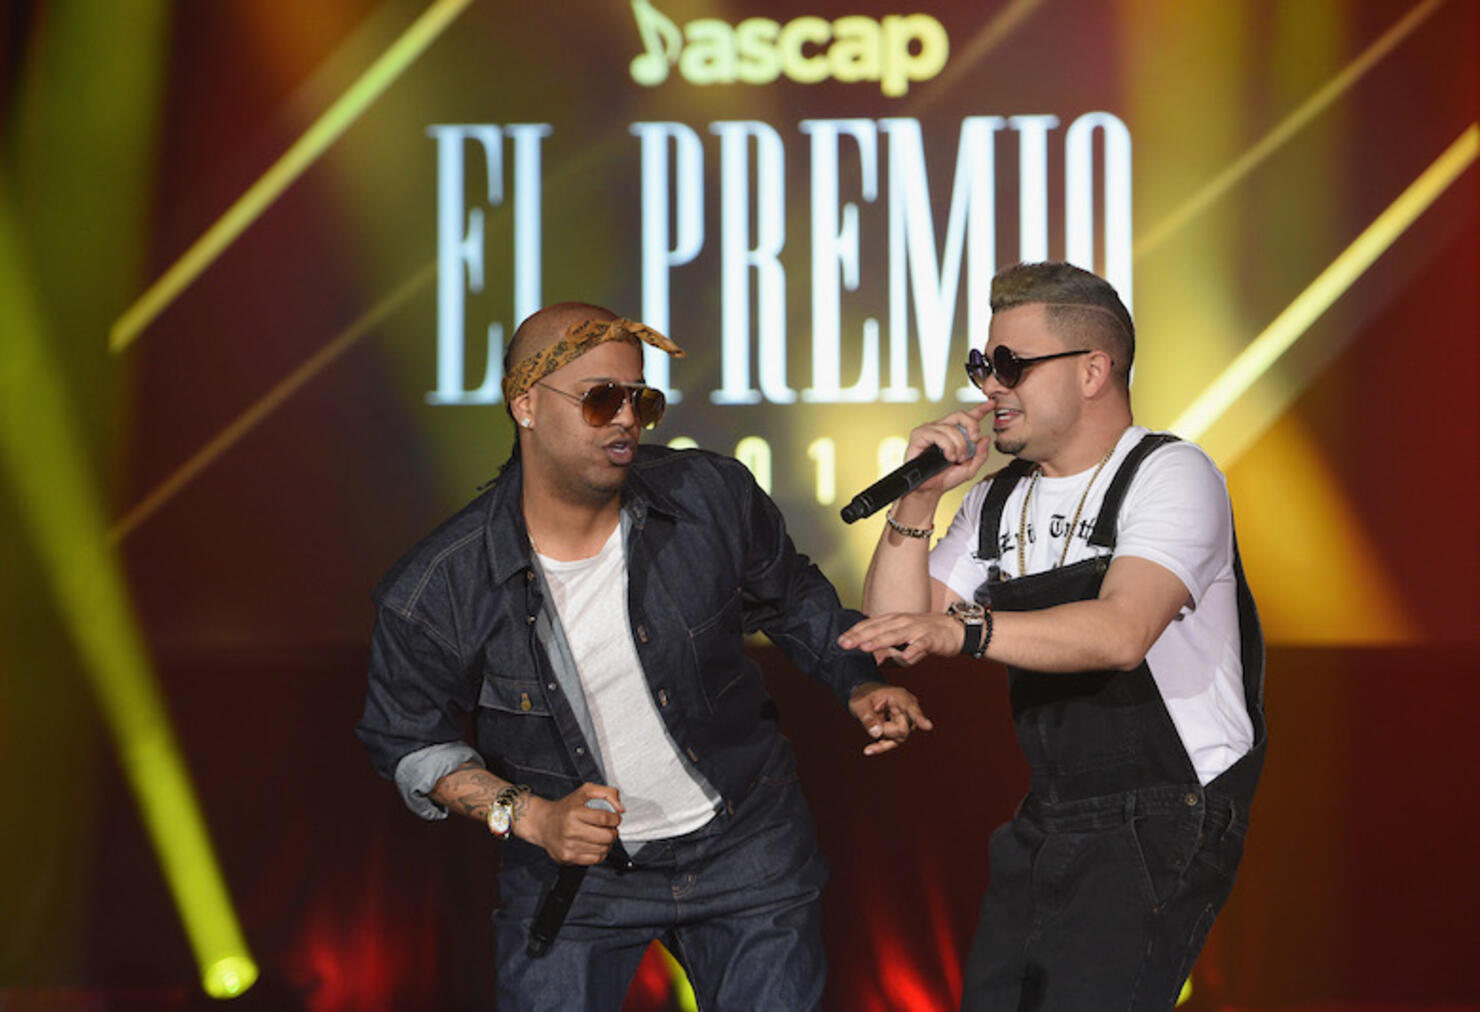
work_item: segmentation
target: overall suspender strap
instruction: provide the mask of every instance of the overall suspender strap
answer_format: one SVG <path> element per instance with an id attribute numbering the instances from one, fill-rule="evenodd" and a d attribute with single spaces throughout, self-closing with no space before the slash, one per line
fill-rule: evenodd
<path id="1" fill-rule="evenodd" d="M 1261 623 L 1253 597 L 1247 583 L 1235 534 L 1233 540 L 1233 565 L 1237 586 L 1237 599 L 1240 623 L 1242 657 L 1247 708 L 1253 721 L 1256 745 L 1262 743 L 1266 732 L 1264 718 L 1264 679 L 1266 664 L 1266 655 Z"/>
<path id="2" fill-rule="evenodd" d="M 1130 483 L 1145 457 L 1157 448 L 1168 443 L 1178 441 L 1179 437 L 1168 433 L 1148 433 L 1132 449 L 1118 469 L 1104 496 L 1099 514 L 1088 542 L 1092 547 L 1113 548 L 1116 542 L 1118 521 L 1121 503 Z"/>
<path id="3" fill-rule="evenodd" d="M 1030 462 L 1015 458 L 993 477 L 984 501 L 980 519 L 977 558 L 986 561 L 995 560 L 1000 557 L 998 534 L 1001 516 L 1007 499 L 1020 479 L 1031 471 L 1034 465 Z"/>

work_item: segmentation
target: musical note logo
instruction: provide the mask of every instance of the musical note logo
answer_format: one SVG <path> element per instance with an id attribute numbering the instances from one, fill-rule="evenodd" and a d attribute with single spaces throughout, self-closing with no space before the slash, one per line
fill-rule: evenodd
<path id="1" fill-rule="evenodd" d="M 662 83 L 668 75 L 670 66 L 676 63 L 682 47 L 682 36 L 676 24 L 653 6 L 650 0 L 632 0 L 633 14 L 646 51 L 633 58 L 629 67 L 630 75 L 635 82 L 643 86 L 652 87 Z"/>

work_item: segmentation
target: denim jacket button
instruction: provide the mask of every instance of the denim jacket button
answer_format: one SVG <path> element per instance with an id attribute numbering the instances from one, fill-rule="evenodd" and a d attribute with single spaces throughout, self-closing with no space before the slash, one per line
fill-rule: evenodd
<path id="1" fill-rule="evenodd" d="M 577 746 L 575 749 L 575 753 L 579 756 L 584 756 L 586 753 L 584 746 Z"/>
<path id="2" fill-rule="evenodd" d="M 1193 792 L 1188 792 L 1183 799 L 1189 807 L 1197 805 L 1199 800 L 1197 795 Z"/>
<path id="3" fill-rule="evenodd" d="M 666 708 L 669 704 L 669 698 L 666 689 L 659 689 L 657 695 L 660 706 Z"/>
<path id="4" fill-rule="evenodd" d="M 547 690 L 551 692 L 555 692 L 558 688 L 557 683 L 553 682 L 547 683 Z"/>
<path id="5" fill-rule="evenodd" d="M 640 624 L 637 628 L 637 632 L 640 640 L 644 644 L 648 642 L 648 634 L 645 625 Z"/>
<path id="6" fill-rule="evenodd" d="M 527 615 L 527 624 L 532 625 L 537 621 L 537 616 L 533 614 Z"/>

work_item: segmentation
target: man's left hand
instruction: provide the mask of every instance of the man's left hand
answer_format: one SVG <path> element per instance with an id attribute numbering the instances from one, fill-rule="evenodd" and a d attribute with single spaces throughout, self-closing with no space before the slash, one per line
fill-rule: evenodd
<path id="1" fill-rule="evenodd" d="M 849 708 L 874 740 L 864 748 L 864 755 L 876 755 L 895 749 L 905 741 L 913 729 L 932 730 L 934 725 L 923 712 L 915 696 L 906 689 L 877 682 L 867 682 L 857 687 L 850 696 Z"/>
<path id="2" fill-rule="evenodd" d="M 949 657 L 959 655 L 964 645 L 965 629 L 961 621 L 942 613 L 890 614 L 864 620 L 847 630 L 837 641 L 844 648 L 872 652 L 880 661 L 886 657 L 905 665 L 913 665 L 929 655 Z"/>

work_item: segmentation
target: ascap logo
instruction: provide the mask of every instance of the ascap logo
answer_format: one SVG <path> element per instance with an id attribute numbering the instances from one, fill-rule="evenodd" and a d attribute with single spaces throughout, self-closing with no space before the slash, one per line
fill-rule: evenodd
<path id="1" fill-rule="evenodd" d="M 911 83 L 931 79 L 946 65 L 950 43 L 942 23 L 928 14 L 886 15 L 880 20 L 865 16 L 844 16 L 830 22 L 818 16 L 800 16 L 784 24 L 768 18 L 752 17 L 733 25 L 710 17 L 687 22 L 682 29 L 648 0 L 632 0 L 633 15 L 646 50 L 631 61 L 630 74 L 635 83 L 652 88 L 666 80 L 673 65 L 687 82 L 697 85 L 736 83 L 768 84 L 782 75 L 797 83 L 812 84 L 832 78 L 842 82 L 877 81 L 884 95 L 894 97 L 905 95 Z"/>

